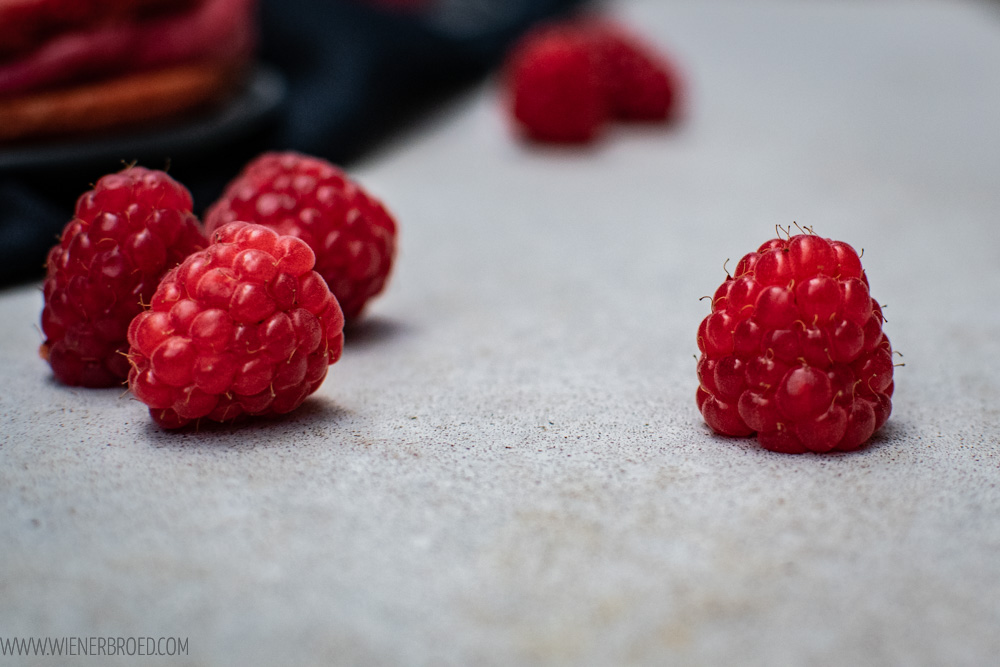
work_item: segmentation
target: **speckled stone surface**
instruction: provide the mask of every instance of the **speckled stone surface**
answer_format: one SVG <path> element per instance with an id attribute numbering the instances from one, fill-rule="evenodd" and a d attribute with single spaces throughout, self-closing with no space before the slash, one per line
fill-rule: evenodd
<path id="1" fill-rule="evenodd" d="M 614 4 L 613 10 L 679 59 L 691 83 L 687 117 L 673 129 L 618 126 L 592 150 L 529 148 L 511 139 L 492 82 L 365 163 L 354 175 L 393 208 L 401 225 L 401 253 L 389 291 L 349 335 L 344 357 L 300 412 L 277 421 L 170 434 L 153 427 L 142 405 L 117 390 L 86 391 L 57 386 L 36 354 L 41 296 L 35 286 L 0 292 L 0 636 L 187 636 L 188 656 L 150 659 L 160 665 L 987 665 L 1000 656 L 1000 329 L 997 212 L 1000 207 L 1000 14 L 986 7 L 957 3 L 663 3 L 651 1 Z M 724 268 L 793 220 L 863 249 L 874 296 L 887 305 L 887 334 L 903 355 L 890 423 L 863 452 L 839 456 L 787 456 L 760 451 L 752 440 L 711 436 L 695 410 L 695 332 Z"/>

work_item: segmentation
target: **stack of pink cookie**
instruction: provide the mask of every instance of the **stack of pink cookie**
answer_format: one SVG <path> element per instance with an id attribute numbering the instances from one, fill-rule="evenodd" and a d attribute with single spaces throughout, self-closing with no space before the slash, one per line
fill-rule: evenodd
<path id="1" fill-rule="evenodd" d="M 142 125 L 182 114 L 220 99 L 236 88 L 251 56 L 255 41 L 255 0 L 0 0 L 0 142 L 12 142 L 56 135 L 72 135 L 132 125 Z"/>

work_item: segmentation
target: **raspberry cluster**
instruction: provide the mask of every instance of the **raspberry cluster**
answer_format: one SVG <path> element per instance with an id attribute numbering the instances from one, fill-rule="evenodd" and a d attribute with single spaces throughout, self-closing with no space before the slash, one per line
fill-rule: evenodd
<path id="1" fill-rule="evenodd" d="M 329 365 L 340 359 L 343 343 L 341 309 L 321 276 L 313 270 L 315 258 L 307 243 L 259 225 L 238 221 L 215 230 L 211 246 L 193 254 L 165 276 L 153 296 L 150 309 L 135 317 L 128 330 L 130 374 L 128 383 L 133 394 L 149 406 L 153 419 L 164 428 L 176 428 L 201 418 L 228 422 L 243 415 L 280 414 L 292 411 L 321 385 Z"/>
<path id="2" fill-rule="evenodd" d="M 674 115 L 679 105 L 680 79 L 670 62 L 619 25 L 602 20 L 582 20 L 544 26 L 526 35 L 513 49 L 506 70 L 506 82 L 512 116 L 517 127 L 529 138 L 544 142 L 585 143 L 596 138 L 610 119 L 662 121 Z"/>
<path id="3" fill-rule="evenodd" d="M 126 333 L 131 321 L 151 298 L 163 274 L 193 252 L 208 244 L 192 211 L 192 198 L 186 189 L 163 172 L 133 167 L 102 177 L 93 188 L 78 199 L 73 220 L 64 229 L 60 243 L 49 251 L 43 292 L 45 303 L 40 322 L 46 338 L 40 349 L 41 356 L 49 362 L 56 377 L 65 384 L 100 388 L 120 384 L 128 374 Z"/>
<path id="4" fill-rule="evenodd" d="M 135 166 L 104 177 L 77 201 L 75 218 L 65 227 L 60 243 L 50 251 L 41 324 L 46 338 L 39 351 L 61 383 L 94 387 L 119 385 L 127 378 L 131 392 L 148 406 L 155 422 L 166 428 L 177 428 L 198 419 L 230 421 L 245 415 L 282 414 L 295 409 L 321 385 L 329 367 L 342 355 L 345 315 L 357 317 L 368 300 L 383 289 L 395 255 L 396 223 L 382 205 L 327 161 L 294 153 L 268 153 L 251 162 L 209 212 L 210 243 L 193 213 L 190 192 L 163 172 Z"/>
<path id="5" fill-rule="evenodd" d="M 893 388 L 892 348 L 882 329 L 883 317 L 879 304 L 869 295 L 869 284 L 858 255 L 850 245 L 807 233 L 768 241 L 741 259 L 732 275 L 714 293 L 711 313 L 702 321 L 697 334 L 699 350 L 697 404 L 708 426 L 722 434 L 742 437 L 756 432 L 759 443 L 769 450 L 792 453 L 859 449 L 889 418 Z"/>
<path id="6" fill-rule="evenodd" d="M 223 196 L 206 214 L 206 226 L 209 232 L 237 219 L 265 225 L 280 233 L 302 238 L 316 254 L 316 271 L 325 278 L 348 320 L 357 319 L 368 300 L 383 290 L 393 263 L 396 245 L 396 223 L 382 204 L 349 179 L 345 173 L 325 160 L 292 152 L 264 154 L 248 164 L 240 175 L 228 185 Z"/>

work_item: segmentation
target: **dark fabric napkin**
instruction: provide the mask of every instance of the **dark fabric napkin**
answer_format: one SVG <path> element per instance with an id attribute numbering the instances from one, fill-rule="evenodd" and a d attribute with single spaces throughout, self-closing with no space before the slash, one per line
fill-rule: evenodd
<path id="1" fill-rule="evenodd" d="M 427 113 L 453 93 L 482 77 L 499 64 L 513 41 L 532 24 L 582 5 L 582 0 L 428 0 L 421 2 L 362 0 L 263 0 L 260 19 L 260 59 L 277 67 L 287 80 L 287 97 L 271 122 L 250 134 L 177 152 L 169 148 L 151 153 L 39 167 L 17 167 L 0 172 L 0 285 L 41 278 L 45 255 L 72 216 L 74 200 L 103 174 L 121 169 L 123 161 L 139 160 L 144 167 L 165 168 L 192 191 L 197 213 L 209 205 L 249 159 L 267 149 L 292 149 L 324 157 L 344 167 L 422 113 Z"/>

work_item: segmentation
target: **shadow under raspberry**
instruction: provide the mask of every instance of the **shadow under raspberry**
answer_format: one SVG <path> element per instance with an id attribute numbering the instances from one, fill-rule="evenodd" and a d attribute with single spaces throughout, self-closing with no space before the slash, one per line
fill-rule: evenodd
<path id="1" fill-rule="evenodd" d="M 359 321 L 349 322 L 344 327 L 344 339 L 345 347 L 349 348 L 362 349 L 385 343 L 406 333 L 411 330 L 410 326 L 398 320 L 377 316 L 363 316 Z"/>
<path id="2" fill-rule="evenodd" d="M 290 442 L 295 442 L 294 433 L 311 433 L 315 435 L 317 427 L 334 439 L 337 434 L 338 425 L 352 413 L 321 396 L 312 395 L 304 403 L 290 413 L 279 415 L 242 416 L 233 421 L 217 422 L 205 419 L 197 420 L 181 428 L 168 430 L 160 427 L 147 416 L 145 432 L 151 446 L 159 448 L 172 448 L 205 447 L 231 449 L 288 448 Z"/>

